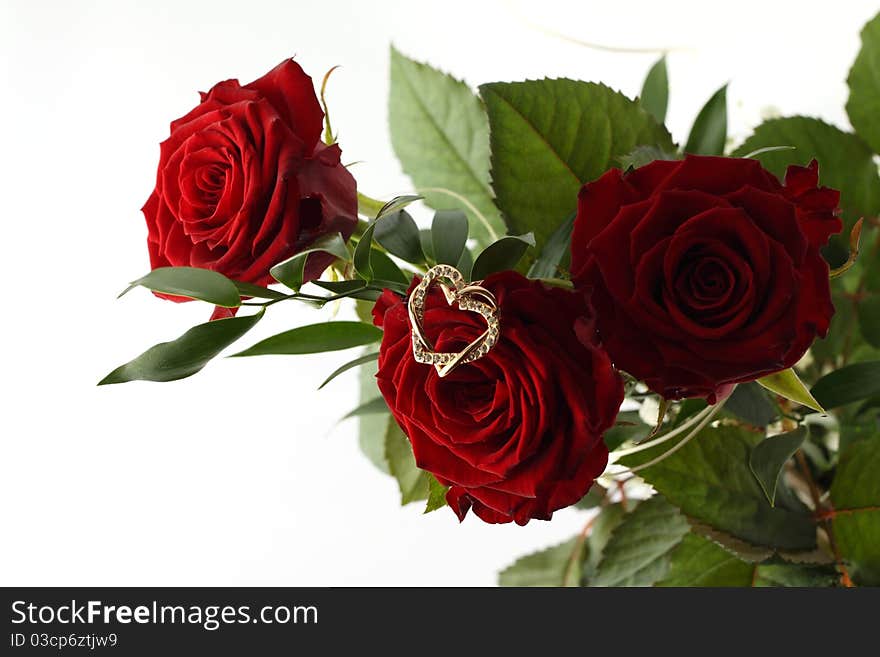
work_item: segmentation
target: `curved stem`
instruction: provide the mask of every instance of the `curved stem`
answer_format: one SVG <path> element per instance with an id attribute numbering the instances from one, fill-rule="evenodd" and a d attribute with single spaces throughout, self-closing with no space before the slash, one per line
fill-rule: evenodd
<path id="1" fill-rule="evenodd" d="M 663 443 L 681 434 L 702 420 L 711 411 L 713 407 L 707 407 L 685 421 L 678 427 L 652 440 L 647 441 L 630 448 L 613 452 L 612 456 L 618 458 L 642 451 Z"/>
<path id="2" fill-rule="evenodd" d="M 700 432 L 714 417 L 721 409 L 726 401 L 726 399 L 717 403 L 704 415 L 702 419 L 693 430 L 678 443 L 664 453 L 649 461 L 629 469 L 614 473 L 614 476 L 627 473 L 634 473 L 653 466 L 661 462 L 676 452 L 697 436 Z"/>

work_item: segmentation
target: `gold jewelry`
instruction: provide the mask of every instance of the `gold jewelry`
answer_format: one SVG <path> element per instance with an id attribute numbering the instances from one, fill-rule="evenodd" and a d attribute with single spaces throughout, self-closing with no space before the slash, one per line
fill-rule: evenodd
<path id="1" fill-rule="evenodd" d="M 486 355 L 496 343 L 499 336 L 500 326 L 496 299 L 492 293 L 480 285 L 482 280 L 467 284 L 462 275 L 456 268 L 448 265 L 436 265 L 427 271 L 408 299 L 408 311 L 411 325 L 414 357 L 418 363 L 433 364 L 439 376 L 444 377 L 451 373 L 458 365 L 472 362 Z M 429 289 L 435 282 L 439 285 L 448 304 L 458 303 L 459 309 L 479 313 L 487 321 L 487 329 L 476 339 L 458 353 L 435 352 L 432 343 L 425 334 L 423 326 L 425 300 Z"/>

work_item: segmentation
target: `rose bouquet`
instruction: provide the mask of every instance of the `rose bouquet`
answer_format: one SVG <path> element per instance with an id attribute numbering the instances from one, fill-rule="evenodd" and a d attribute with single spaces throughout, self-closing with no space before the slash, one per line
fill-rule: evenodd
<path id="1" fill-rule="evenodd" d="M 248 85 L 232 79 L 216 84 L 189 113 L 174 121 L 161 149 L 155 189 L 144 206 L 152 271 L 131 283 L 172 301 L 200 300 L 215 306 L 208 321 L 112 370 L 100 383 L 177 380 L 194 374 L 271 313 L 271 305 L 291 301 L 319 306 L 350 299 L 359 318 L 292 327 L 232 355 L 301 354 L 367 347 L 324 380 L 360 368 L 362 401 L 349 415 L 361 418 L 361 447 L 376 465 L 398 480 L 402 503 L 423 502 L 426 512 L 449 507 L 460 520 L 525 524 L 571 506 L 586 510 L 583 531 L 567 542 L 521 559 L 499 575 L 504 585 L 843 586 L 880 584 L 880 178 L 876 162 L 880 133 L 873 114 L 880 103 L 880 16 L 867 25 L 849 78 L 851 133 L 803 115 L 768 120 L 732 149 L 728 143 L 725 87 L 702 108 L 684 145 L 676 145 L 664 125 L 668 94 L 665 58 L 650 69 L 640 96 L 633 100 L 601 84 L 562 79 L 485 83 L 476 96 L 464 83 L 392 49 L 389 111 L 392 142 L 414 193 L 378 202 L 361 192 L 343 161 L 324 98 L 329 72 L 317 92 L 310 77 L 290 59 Z M 408 211 L 417 201 L 435 210 L 430 220 L 418 223 Z"/>

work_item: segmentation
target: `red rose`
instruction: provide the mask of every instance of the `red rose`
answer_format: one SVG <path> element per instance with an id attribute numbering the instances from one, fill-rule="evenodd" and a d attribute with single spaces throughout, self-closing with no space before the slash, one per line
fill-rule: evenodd
<path id="1" fill-rule="evenodd" d="M 690 156 L 682 161 L 656 161 L 626 174 L 614 169 L 581 189 L 571 246 L 573 279 L 577 288 L 589 291 L 596 311 L 598 334 L 616 366 L 640 379 L 666 398 L 705 397 L 714 402 L 723 385 L 747 381 L 790 367 L 800 359 L 817 336 L 825 336 L 833 312 L 828 277 L 828 267 L 818 251 L 842 225 L 837 217 L 838 191 L 818 187 L 818 165 L 788 168 L 785 187 L 756 160 Z"/>
<path id="2" fill-rule="evenodd" d="M 270 282 L 270 267 L 302 250 L 323 234 L 341 232 L 347 239 L 357 222 L 356 183 L 340 162 L 341 151 L 337 145 L 328 146 L 320 141 L 323 117 L 310 77 L 293 60 L 287 60 L 259 79 L 242 87 L 236 79 L 216 84 L 193 110 L 171 124 L 171 136 L 162 143 L 156 186 L 143 209 L 149 232 L 148 243 L 152 267 L 171 266 L 194 266 L 216 270 L 236 280 L 261 284 Z M 320 257 L 309 257 L 306 279 L 318 276 L 332 261 L 332 256 Z"/>
<path id="3" fill-rule="evenodd" d="M 377 378 L 379 387 L 393 415 L 410 440 L 418 467 L 433 473 L 442 484 L 451 486 L 446 499 L 461 520 L 470 508 L 488 523 L 527 523 L 530 518 L 550 519 L 553 511 L 578 502 L 605 468 L 608 453 L 601 436 L 614 422 L 623 397 L 623 387 L 606 354 L 596 346 L 590 309 L 583 295 L 529 280 L 512 271 L 490 275 L 482 284 L 497 297 L 501 330 L 499 341 L 487 355 L 440 378 L 433 367 L 414 361 L 406 301 L 387 289 L 374 306 L 374 322 L 384 329 Z M 424 329 L 438 351 L 457 352 L 485 331 L 485 321 L 477 315 L 450 307 L 436 286 L 426 297 Z"/>

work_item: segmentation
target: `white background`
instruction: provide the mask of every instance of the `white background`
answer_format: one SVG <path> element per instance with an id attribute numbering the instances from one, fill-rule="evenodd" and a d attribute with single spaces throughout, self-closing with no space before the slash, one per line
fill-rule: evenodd
<path id="1" fill-rule="evenodd" d="M 116 302 L 123 284 L 147 271 L 146 230 L 139 209 L 152 189 L 159 146 L 171 120 L 185 113 L 214 82 L 234 76 L 247 83 L 292 54 L 318 80 L 330 66 L 341 64 L 330 85 L 329 100 L 346 161 L 363 161 L 353 170 L 363 191 L 380 199 L 411 190 L 390 149 L 387 124 L 388 44 L 474 83 L 548 76 L 601 80 L 634 96 L 659 50 L 671 48 L 669 125 L 680 142 L 704 100 L 729 79 L 731 134 L 742 139 L 766 112 L 807 113 L 847 128 L 845 77 L 858 48 L 858 31 L 880 6 L 870 1 L 675 2 L 669 1 L 377 2 L 373 1 L 47 2 L 1 0 L 0 5 L 0 278 L 4 295 L 0 365 L 2 428 L 0 463 L 0 585 L 492 585 L 497 571 L 521 554 L 571 536 L 584 524 L 583 512 L 561 511 L 552 521 L 497 527 L 470 517 L 461 525 L 448 509 L 423 517 L 419 504 L 400 509 L 395 481 L 376 471 L 357 449 L 354 423 L 334 424 L 355 402 L 355 377 L 350 374 L 317 393 L 315 386 L 349 354 L 218 360 L 193 378 L 169 384 L 136 383 L 98 388 L 94 384 L 114 366 L 206 319 L 210 311 L 202 304 L 174 305 L 139 290 Z M 289 304 L 272 310 L 246 343 L 296 325 L 324 320 L 328 315 Z M 656 52 L 613 52 L 580 46 L 565 37 L 611 46 Z"/>

